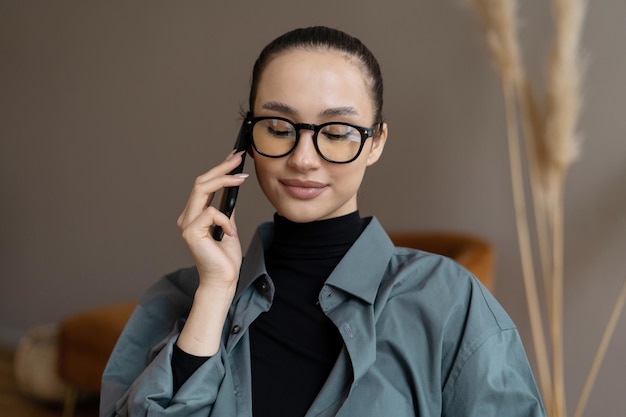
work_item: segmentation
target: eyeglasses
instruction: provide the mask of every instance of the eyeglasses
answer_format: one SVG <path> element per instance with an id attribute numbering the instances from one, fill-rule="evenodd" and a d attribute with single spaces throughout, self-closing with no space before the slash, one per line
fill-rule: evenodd
<path id="1" fill-rule="evenodd" d="M 323 159 L 329 162 L 342 164 L 351 162 L 358 158 L 367 139 L 373 136 L 378 127 L 374 129 L 357 126 L 342 122 L 331 122 L 318 125 L 302 123 L 295 123 L 285 118 L 277 117 L 256 117 L 247 119 L 246 123 L 252 138 L 252 144 L 256 152 L 264 156 L 274 158 L 284 157 L 293 151 L 296 147 L 300 138 L 300 129 L 313 130 L 313 140 L 316 151 Z"/>

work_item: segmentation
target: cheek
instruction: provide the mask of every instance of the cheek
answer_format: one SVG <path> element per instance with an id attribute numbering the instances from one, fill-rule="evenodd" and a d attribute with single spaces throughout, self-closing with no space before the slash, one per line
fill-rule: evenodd
<path id="1" fill-rule="evenodd" d="M 360 186 L 363 179 L 366 168 L 365 164 L 360 161 L 357 165 L 346 167 L 337 167 L 340 168 L 331 174 L 338 193 L 343 194 L 355 194 Z M 352 163 L 356 165 L 356 161 Z M 340 169 L 342 168 L 350 168 L 348 169 Z"/>
<path id="2" fill-rule="evenodd" d="M 272 179 L 277 177 L 275 164 L 271 164 L 276 161 L 267 158 L 256 155 L 254 161 L 254 167 L 258 183 L 267 198 L 271 199 L 271 189 Z"/>
<path id="3" fill-rule="evenodd" d="M 265 164 L 259 162 L 259 157 L 257 156 L 254 160 L 254 167 L 257 179 L 260 185 L 264 182 L 267 177 L 267 168 Z"/>

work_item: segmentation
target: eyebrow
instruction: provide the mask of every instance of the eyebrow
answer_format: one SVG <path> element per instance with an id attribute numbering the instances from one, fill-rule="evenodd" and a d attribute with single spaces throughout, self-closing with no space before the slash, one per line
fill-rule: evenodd
<path id="1" fill-rule="evenodd" d="M 323 117 L 346 116 L 346 115 L 350 116 L 359 115 L 358 111 L 354 107 L 348 106 L 344 107 L 340 107 L 327 109 L 320 113 L 320 116 Z"/>
<path id="2" fill-rule="evenodd" d="M 326 109 L 318 114 L 321 117 L 351 116 L 360 114 L 355 108 L 351 106 L 341 106 L 343 107 L 338 107 Z M 297 116 L 298 112 L 290 106 L 280 102 L 272 101 L 263 104 L 262 107 L 263 109 L 275 111 L 291 116 Z"/>
<path id="3" fill-rule="evenodd" d="M 274 101 L 269 101 L 271 102 L 264 103 L 262 107 L 264 109 L 268 110 L 275 111 L 288 115 L 293 116 L 297 115 L 297 111 L 291 107 L 283 103 Z"/>

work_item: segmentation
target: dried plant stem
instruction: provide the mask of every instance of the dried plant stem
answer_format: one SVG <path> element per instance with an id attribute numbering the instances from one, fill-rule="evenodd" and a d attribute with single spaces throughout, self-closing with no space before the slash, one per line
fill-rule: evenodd
<path id="1" fill-rule="evenodd" d="M 615 330 L 617 323 L 622 312 L 626 301 L 626 277 L 604 332 L 589 373 L 586 380 L 577 405 L 575 410 L 574 417 L 582 417 L 584 411 L 601 365 Z"/>
<path id="2" fill-rule="evenodd" d="M 539 166 L 539 144 L 543 137 L 545 129 L 545 124 L 532 89 L 522 71 L 517 84 L 517 95 L 520 103 L 523 134 L 525 139 L 528 168 L 534 213 L 534 217 L 540 258 L 541 272 L 544 290 L 544 296 L 548 303 L 549 310 L 552 290 L 551 275 L 552 268 L 551 263 L 551 250 L 545 196 L 542 192 L 545 188 L 542 184 Z"/>
<path id="3" fill-rule="evenodd" d="M 585 11 L 586 0 L 551 0 L 554 18 L 555 32 L 547 74 L 547 78 L 543 107 L 538 105 L 533 89 L 527 80 L 520 52 L 515 13 L 517 0 L 467 0 L 468 4 L 474 9 L 484 29 L 486 42 L 502 84 L 505 106 L 511 175 L 516 222 L 523 277 L 540 387 L 546 408 L 550 417 L 566 417 L 566 397 L 564 367 L 563 306 L 564 274 L 564 183 L 567 171 L 579 153 L 576 127 L 582 103 L 580 88 L 583 73 L 579 50 Z M 534 215 L 534 223 L 540 261 L 540 270 L 543 280 L 548 331 L 550 340 L 550 355 L 543 328 L 543 319 L 535 275 L 534 256 L 527 210 L 523 161 L 527 164 Z M 520 127 L 526 144 L 526 159 L 520 154 Z"/>
<path id="4" fill-rule="evenodd" d="M 564 204 L 563 200 L 564 182 L 567 170 L 579 153 L 576 135 L 576 127 L 582 103 L 580 92 L 582 72 L 579 54 L 579 48 L 585 9 L 585 0 L 552 0 L 555 29 L 555 34 L 548 69 L 548 78 L 546 86 L 546 120 L 544 142 L 546 146 L 546 162 L 539 167 L 545 179 L 544 188 L 548 210 L 550 214 L 552 253 L 551 297 L 549 314 L 552 354 L 553 400 L 552 417 L 565 417 L 566 415 L 563 334 L 563 281 L 564 239 L 563 222 Z"/>
<path id="5" fill-rule="evenodd" d="M 553 253 L 552 265 L 553 269 L 552 280 L 553 285 L 550 318 L 550 328 L 551 336 L 553 376 L 553 413 L 551 417 L 564 417 L 567 415 L 565 397 L 564 366 L 563 329 L 563 245 L 564 238 L 563 229 L 563 185 L 561 182 L 556 189 L 558 193 L 555 199 L 555 203 L 551 205 L 552 215 L 552 247 Z"/>
<path id="6" fill-rule="evenodd" d="M 526 209 L 522 169 L 522 161 L 520 149 L 516 111 L 514 87 L 512 82 L 503 79 L 502 83 L 507 123 L 507 134 L 516 223 L 523 275 L 534 349 L 538 366 L 539 382 L 546 407 L 552 404 L 552 388 L 547 350 L 535 277 L 529 230 L 529 224 Z"/>

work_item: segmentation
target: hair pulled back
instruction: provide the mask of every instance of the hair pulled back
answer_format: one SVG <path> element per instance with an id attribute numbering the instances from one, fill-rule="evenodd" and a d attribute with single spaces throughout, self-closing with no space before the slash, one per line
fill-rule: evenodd
<path id="1" fill-rule="evenodd" d="M 381 71 L 377 60 L 368 48 L 358 39 L 339 30 L 322 26 L 295 29 L 280 36 L 268 44 L 261 52 L 254 65 L 249 98 L 249 110 L 253 110 L 259 83 L 263 71 L 270 61 L 283 52 L 298 48 L 311 49 L 330 49 L 342 52 L 355 59 L 360 63 L 368 76 L 368 84 L 370 88 L 370 95 L 374 104 L 375 125 L 383 122 L 382 112 L 383 102 L 383 83 Z"/>

